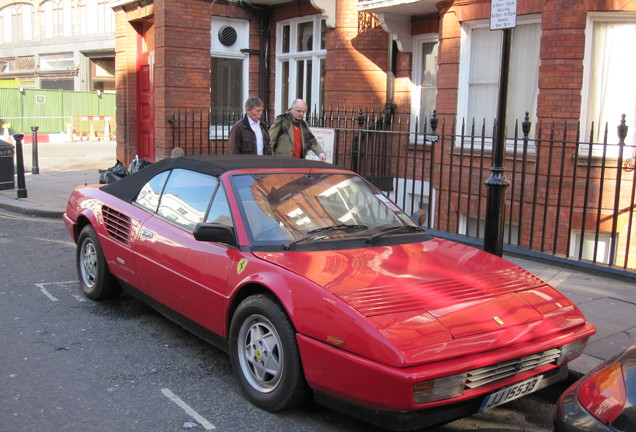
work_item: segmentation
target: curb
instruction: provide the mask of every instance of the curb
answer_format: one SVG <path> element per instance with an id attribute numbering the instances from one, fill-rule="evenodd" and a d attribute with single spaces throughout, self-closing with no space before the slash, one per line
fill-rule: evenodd
<path id="1" fill-rule="evenodd" d="M 64 213 L 58 209 L 54 209 L 45 207 L 36 208 L 36 207 L 20 205 L 9 202 L 9 199 L 0 196 L 0 208 L 8 210 L 26 215 L 47 218 L 61 218 Z M 20 202 L 16 200 L 13 201 Z"/>

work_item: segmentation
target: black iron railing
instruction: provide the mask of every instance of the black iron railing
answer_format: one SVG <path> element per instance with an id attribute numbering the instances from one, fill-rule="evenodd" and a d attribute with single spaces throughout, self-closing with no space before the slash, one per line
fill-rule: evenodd
<path id="1" fill-rule="evenodd" d="M 515 124 L 513 136 L 507 139 L 504 169 L 510 184 L 505 193 L 505 212 L 504 249 L 536 254 L 570 263 L 581 263 L 612 272 L 636 274 L 636 171 L 634 167 L 635 145 L 626 141 L 628 127 L 623 116 L 614 135 L 606 125 L 603 143 L 582 140 L 579 123 L 556 122 L 532 124 L 527 117 Z M 484 234 L 486 195 L 485 181 L 490 175 L 493 128 L 481 123 L 432 118 L 423 120 L 424 124 L 405 115 L 391 115 L 381 112 L 346 109 L 328 109 L 319 115 L 309 113 L 307 119 L 311 126 L 328 129 L 333 140 L 330 156 L 333 164 L 354 170 L 368 179 L 407 212 L 425 211 L 424 225 L 436 233 L 479 245 Z M 171 120 L 173 146 L 183 148 L 186 154 L 222 154 L 227 152 L 227 138 L 231 126 L 242 114 L 214 116 L 224 121 L 211 122 L 206 112 L 177 112 Z"/>

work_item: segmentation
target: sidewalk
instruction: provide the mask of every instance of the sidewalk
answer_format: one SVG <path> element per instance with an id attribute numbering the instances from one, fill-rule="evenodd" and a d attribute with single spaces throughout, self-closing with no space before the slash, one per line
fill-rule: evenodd
<path id="1" fill-rule="evenodd" d="M 569 368 L 575 373 L 585 373 L 601 362 L 636 342 L 636 282 L 547 261 L 532 260 L 515 256 L 505 256 L 510 260 L 540 277 L 561 291 L 580 307 L 590 322 L 596 325 L 597 331 L 586 348 L 585 354 L 571 363 Z M 101 146 L 95 146 L 84 143 L 76 143 L 82 149 L 104 147 L 100 157 L 91 154 L 91 161 L 74 165 L 70 169 L 66 169 L 69 161 L 75 159 L 60 152 L 42 158 L 39 164 L 40 174 L 32 174 L 27 171 L 25 175 L 27 198 L 17 199 L 17 178 L 15 189 L 0 190 L 0 208 L 35 216 L 55 218 L 59 218 L 65 210 L 67 200 L 71 192 L 76 186 L 86 184 L 97 184 L 99 180 L 98 169 L 107 169 L 115 164 L 114 143 L 106 143 Z M 72 152 L 73 143 L 67 143 L 66 151 Z"/>
<path id="2" fill-rule="evenodd" d="M 116 164 L 116 143 L 112 141 L 82 141 L 78 142 L 50 143 L 39 143 L 37 163 L 39 170 L 39 174 L 32 174 L 33 154 L 32 144 L 23 144 L 23 156 L 25 175 L 26 198 L 17 199 L 18 186 L 18 179 L 15 175 L 15 189 L 0 190 L 0 207 L 30 215 L 49 217 L 60 217 L 65 210 L 67 201 L 72 190 L 78 185 L 99 183 L 99 169 L 106 169 Z M 15 151 L 14 164 L 17 156 L 17 148 Z"/>

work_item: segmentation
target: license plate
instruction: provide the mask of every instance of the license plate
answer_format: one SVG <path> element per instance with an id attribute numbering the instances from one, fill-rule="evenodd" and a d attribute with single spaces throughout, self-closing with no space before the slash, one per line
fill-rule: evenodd
<path id="1" fill-rule="evenodd" d="M 542 379 L 541 375 L 534 377 L 498 391 L 487 396 L 484 400 L 478 412 L 482 412 L 488 409 L 498 406 L 536 391 Z"/>

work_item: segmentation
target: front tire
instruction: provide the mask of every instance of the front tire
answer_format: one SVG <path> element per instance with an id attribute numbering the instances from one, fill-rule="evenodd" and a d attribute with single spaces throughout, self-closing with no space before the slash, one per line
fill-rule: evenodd
<path id="1" fill-rule="evenodd" d="M 96 234 L 94 228 L 90 225 L 86 225 L 82 230 L 79 237 L 77 245 L 76 258 L 77 270 L 81 287 L 86 296 L 91 299 L 96 300 L 112 299 L 120 295 L 121 291 L 121 287 L 114 279 L 109 270 Z"/>
<path id="2" fill-rule="evenodd" d="M 247 298 L 240 303 L 233 317 L 230 328 L 230 354 L 233 370 L 248 399 L 255 405 L 263 409 L 273 412 L 291 408 L 304 402 L 307 392 L 307 386 L 305 381 L 294 329 L 283 308 L 271 296 L 259 294 Z"/>

